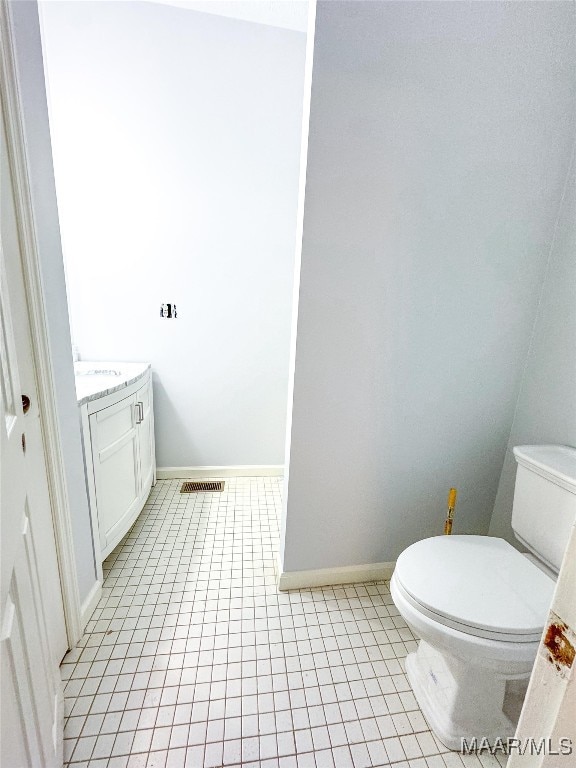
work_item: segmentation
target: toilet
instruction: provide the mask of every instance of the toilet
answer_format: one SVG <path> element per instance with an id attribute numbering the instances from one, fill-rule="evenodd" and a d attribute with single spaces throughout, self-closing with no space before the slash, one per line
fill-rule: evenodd
<path id="1" fill-rule="evenodd" d="M 439 536 L 416 542 L 400 554 L 391 582 L 391 593 L 398 611 L 420 639 L 417 650 L 406 658 L 407 675 L 421 709 L 438 738 L 450 749 L 460 750 L 475 738 L 491 744 L 514 735 L 518 706 L 530 675 L 552 598 L 555 582 L 576 513 L 576 449 L 565 446 L 519 446 L 513 449 L 517 467 L 511 526 L 519 542 L 528 552 L 523 554 L 501 538 L 472 535 Z"/>

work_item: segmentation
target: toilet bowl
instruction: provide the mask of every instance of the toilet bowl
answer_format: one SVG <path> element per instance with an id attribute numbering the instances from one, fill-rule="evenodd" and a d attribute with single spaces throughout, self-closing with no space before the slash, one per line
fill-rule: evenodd
<path id="1" fill-rule="evenodd" d="M 533 665 L 548 612 L 562 555 L 576 511 L 576 449 L 560 446 L 526 446 L 513 449 L 519 465 L 513 511 L 513 525 L 517 537 L 537 556 L 533 559 L 521 553 L 503 539 L 486 536 L 466 535 L 439 536 L 416 542 L 399 556 L 391 582 L 392 597 L 400 613 L 420 639 L 417 651 L 406 658 L 407 675 L 419 704 L 433 731 L 449 749 L 463 749 L 463 739 L 494 742 L 514 735 L 516 715 L 510 705 L 526 685 Z"/>
<path id="2" fill-rule="evenodd" d="M 399 557 L 391 583 L 392 596 L 400 613 L 421 639 L 417 651 L 407 658 L 407 674 L 420 706 L 440 740 L 451 749 L 461 749 L 461 739 L 479 734 L 491 741 L 513 735 L 514 725 L 504 713 L 507 680 L 528 678 L 532 668 L 554 587 L 554 581 L 503 539 L 478 536 L 440 536 L 417 542 Z"/>

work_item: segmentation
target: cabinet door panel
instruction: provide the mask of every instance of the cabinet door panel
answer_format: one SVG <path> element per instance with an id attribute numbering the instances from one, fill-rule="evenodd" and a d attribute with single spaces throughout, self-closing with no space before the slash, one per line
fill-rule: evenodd
<path id="1" fill-rule="evenodd" d="M 104 556 L 109 553 L 126 531 L 126 527 L 137 512 L 139 503 L 138 455 L 137 451 L 138 439 L 134 416 L 135 398 L 131 397 L 90 416 L 90 424 L 93 447 L 94 473 L 96 497 L 101 544 Z"/>
<path id="2" fill-rule="evenodd" d="M 138 501 L 138 493 L 137 478 L 135 468 L 135 440 L 129 438 L 116 444 L 113 451 L 101 452 L 99 460 L 99 470 L 97 480 L 97 493 L 98 499 L 99 521 L 108 540 L 113 534 L 115 526 L 122 522 L 123 517 L 130 509 L 133 503 Z"/>
<path id="3" fill-rule="evenodd" d="M 145 501 L 154 479 L 154 467 L 155 463 L 154 448 L 154 427 L 152 401 L 152 392 L 151 381 L 136 392 L 136 401 L 142 403 L 142 421 L 139 425 L 139 445 L 140 459 L 141 493 L 145 495 L 143 501 Z"/>

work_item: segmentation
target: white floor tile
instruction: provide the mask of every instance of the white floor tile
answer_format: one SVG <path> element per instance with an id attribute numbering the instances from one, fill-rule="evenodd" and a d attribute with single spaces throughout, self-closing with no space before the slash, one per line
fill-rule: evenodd
<path id="1" fill-rule="evenodd" d="M 392 765 L 396 768 L 439 768 L 457 763 L 445 761 L 417 705 L 406 678 L 403 664 L 407 651 L 415 646 L 414 638 L 393 605 L 387 583 L 356 584 L 279 593 L 275 585 L 281 484 L 278 478 L 230 478 L 223 493 L 180 494 L 180 480 L 159 480 L 133 528 L 104 563 L 105 582 L 101 599 L 77 648 L 67 654 L 61 669 L 66 684 L 65 765 L 73 768 L 363 768 Z"/>

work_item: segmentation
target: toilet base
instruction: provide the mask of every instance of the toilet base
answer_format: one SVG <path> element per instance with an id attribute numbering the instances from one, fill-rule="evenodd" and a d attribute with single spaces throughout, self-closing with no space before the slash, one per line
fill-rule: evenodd
<path id="1" fill-rule="evenodd" d="M 453 657 L 441 653 L 425 641 L 420 640 L 417 651 L 408 655 L 406 662 L 406 669 L 409 681 L 422 711 L 432 729 L 441 742 L 452 750 L 460 751 L 464 748 L 463 739 L 470 748 L 474 741 L 492 744 L 499 739 L 505 740 L 514 735 L 515 726 L 503 712 L 504 700 L 506 692 L 506 679 L 484 668 L 471 665 Z"/>

